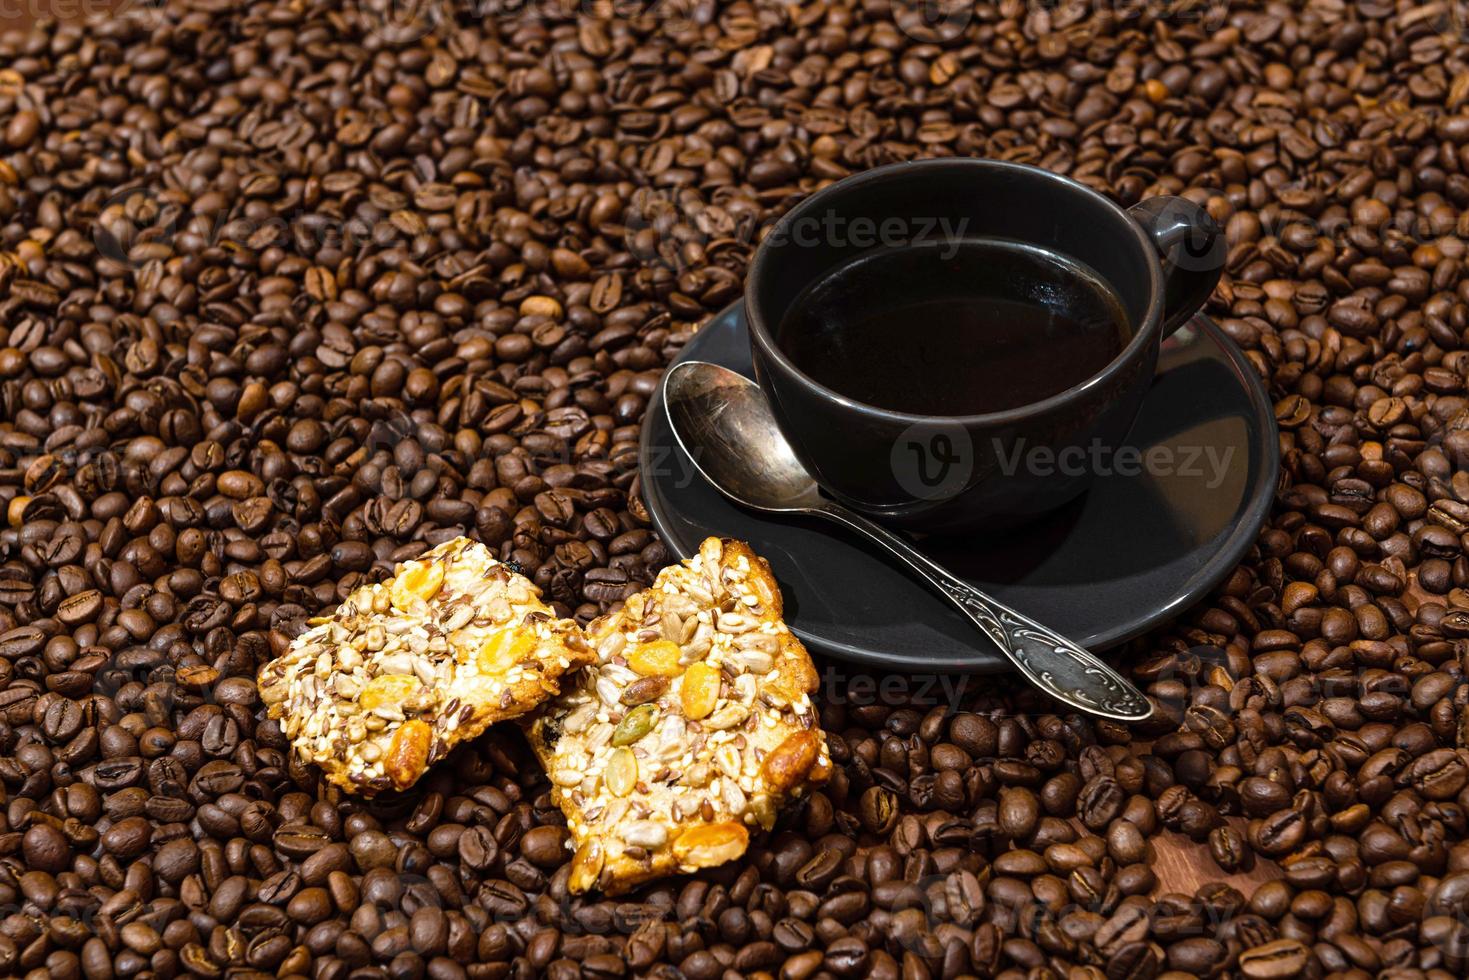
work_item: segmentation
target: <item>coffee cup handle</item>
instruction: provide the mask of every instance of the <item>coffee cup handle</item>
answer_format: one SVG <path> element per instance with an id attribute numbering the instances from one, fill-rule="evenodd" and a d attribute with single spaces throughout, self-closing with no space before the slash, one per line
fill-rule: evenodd
<path id="1" fill-rule="evenodd" d="M 1163 320 L 1163 335 L 1168 336 L 1189 320 L 1202 308 L 1217 285 L 1225 265 L 1226 243 L 1222 228 L 1204 209 L 1181 197 L 1159 196 L 1142 201 L 1129 209 L 1129 214 L 1141 225 L 1152 240 L 1162 262 L 1165 280 L 1165 308 Z"/>

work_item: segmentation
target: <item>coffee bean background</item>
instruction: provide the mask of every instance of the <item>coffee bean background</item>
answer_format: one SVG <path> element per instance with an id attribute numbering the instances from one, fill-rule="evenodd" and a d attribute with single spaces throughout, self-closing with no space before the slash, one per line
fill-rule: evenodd
<path id="1" fill-rule="evenodd" d="M 1368 0 L 992 3 L 489 0 L 469 8 L 349 0 L 165 0 L 97 20 L 0 35 L 0 617 L 0 975 L 28 977 L 595 978 L 856 977 L 1461 976 L 1469 966 L 1469 770 L 1460 738 L 1469 620 L 1469 281 L 1463 276 L 1469 179 L 1469 64 L 1461 5 Z M 1246 353 L 1275 399 L 1284 472 L 1275 508 L 1252 553 L 1208 601 L 1120 654 L 1159 712 L 1133 729 L 1064 714 L 1006 681 L 954 688 L 910 677 L 859 700 L 853 672 L 834 664 L 822 707 L 835 777 L 736 864 L 611 901 L 567 896 L 566 830 L 518 733 L 496 730 L 399 797 L 365 802 L 327 792 L 263 716 L 253 676 L 314 614 L 428 545 L 468 532 L 519 564 L 563 611 L 587 620 L 644 586 L 669 557 L 639 503 L 634 453 L 639 423 L 660 371 L 707 315 L 735 300 L 757 238 L 792 203 L 826 182 L 878 164 L 945 153 L 1021 160 L 1068 174 L 1128 204 L 1160 192 L 1201 202 L 1228 228 L 1228 269 L 1210 311 Z M 1179 853 L 1200 869 L 1186 890 L 1159 877 Z"/>

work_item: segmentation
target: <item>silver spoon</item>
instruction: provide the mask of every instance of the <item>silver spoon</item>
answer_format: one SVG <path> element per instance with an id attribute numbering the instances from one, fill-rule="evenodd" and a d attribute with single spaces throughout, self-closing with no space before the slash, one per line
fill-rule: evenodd
<path id="1" fill-rule="evenodd" d="M 1151 713 L 1151 704 L 1135 687 L 1087 650 L 977 590 L 919 552 L 907 539 L 824 497 L 779 430 L 762 391 L 743 375 L 707 362 L 690 361 L 673 367 L 663 380 L 663 399 L 676 438 L 701 474 L 727 497 L 746 507 L 764 512 L 821 516 L 841 524 L 886 548 L 936 591 L 948 599 L 1003 651 L 1032 684 L 1061 702 L 1091 714 L 1123 721 L 1145 720 Z"/>

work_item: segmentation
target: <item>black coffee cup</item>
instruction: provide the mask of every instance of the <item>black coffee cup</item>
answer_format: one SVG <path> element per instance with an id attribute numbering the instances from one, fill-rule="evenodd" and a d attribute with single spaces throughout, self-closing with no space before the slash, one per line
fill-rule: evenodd
<path id="1" fill-rule="evenodd" d="M 1195 315 L 1217 284 L 1224 261 L 1224 235 L 1204 210 L 1181 198 L 1155 197 L 1126 210 L 1076 181 L 1034 167 L 984 159 L 942 159 L 890 165 L 854 175 L 817 192 L 785 215 L 761 244 L 750 268 L 744 295 L 757 381 L 768 397 L 780 427 L 813 477 L 832 498 L 890 525 L 933 532 L 1013 525 L 1036 517 L 1073 499 L 1087 487 L 1090 466 L 1017 468 L 1017 452 L 1049 451 L 1058 459 L 1086 459 L 1096 446 L 1121 446 L 1155 373 L 1160 341 Z M 884 227 L 901 228 L 910 243 L 939 242 L 959 228 L 964 236 L 1015 240 L 1079 262 L 1099 274 L 1121 302 L 1131 330 L 1122 351 L 1098 373 L 1073 387 L 1037 402 L 986 414 L 962 416 L 917 416 L 864 404 L 821 385 L 798 369 L 776 341 L 776 328 L 802 289 L 873 245 Z"/>

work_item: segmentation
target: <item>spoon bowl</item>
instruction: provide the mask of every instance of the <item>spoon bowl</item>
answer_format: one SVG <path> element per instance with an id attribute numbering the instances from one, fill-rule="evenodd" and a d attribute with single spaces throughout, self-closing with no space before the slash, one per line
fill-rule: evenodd
<path id="1" fill-rule="evenodd" d="M 664 400 L 676 438 L 703 477 L 733 500 L 746 507 L 772 512 L 803 512 L 823 503 L 817 486 L 779 430 L 765 396 L 752 380 L 712 363 L 693 361 L 674 366 L 664 378 Z M 751 460 L 759 460 L 759 466 L 750 465 Z"/>

